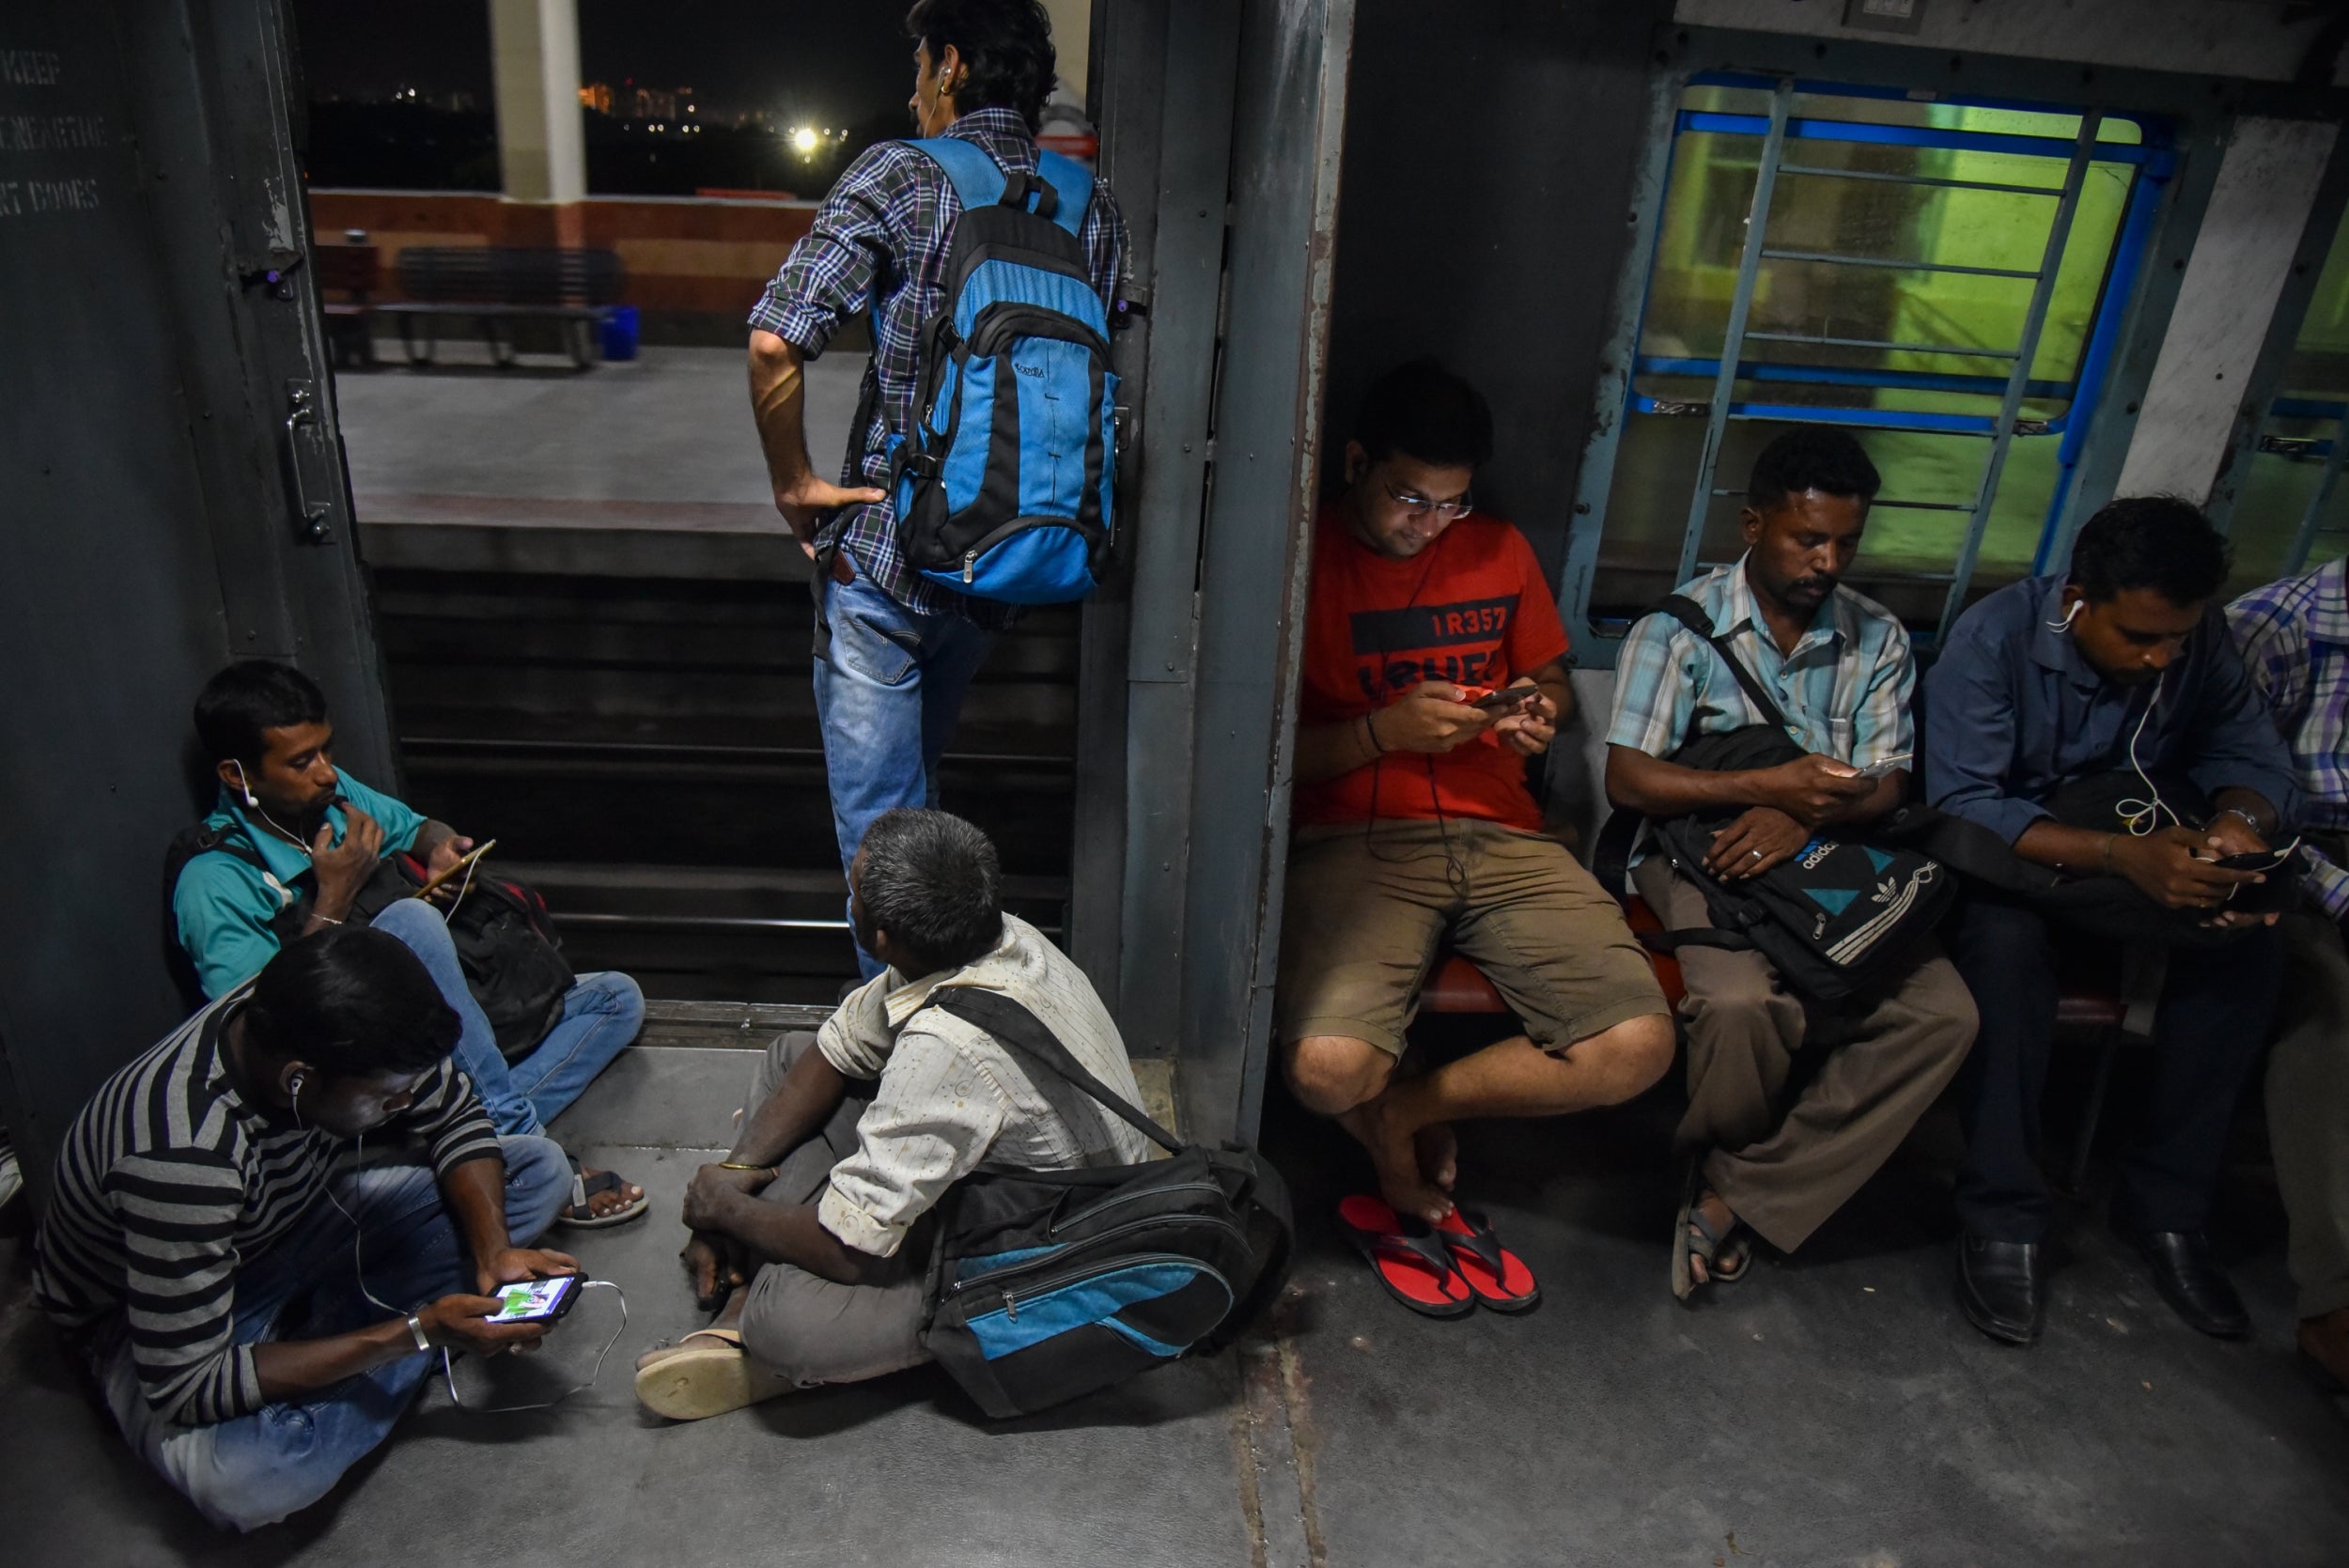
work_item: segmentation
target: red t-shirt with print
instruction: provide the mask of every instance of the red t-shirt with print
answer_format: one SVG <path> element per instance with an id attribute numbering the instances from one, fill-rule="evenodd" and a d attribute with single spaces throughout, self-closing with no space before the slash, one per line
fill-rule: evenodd
<path id="1" fill-rule="evenodd" d="M 1416 557 L 1402 561 L 1377 553 L 1355 539 L 1336 508 L 1325 508 L 1318 521 L 1309 601 L 1299 711 L 1301 723 L 1346 722 L 1385 707 L 1428 679 L 1499 689 L 1563 657 L 1570 644 L 1534 554 L 1522 535 L 1509 522 L 1473 512 L 1458 520 Z M 1299 826 L 1394 818 L 1480 818 L 1535 832 L 1543 828 L 1541 810 L 1526 784 L 1526 760 L 1489 731 L 1442 755 L 1393 753 L 1325 783 L 1295 787 L 1292 817 Z"/>

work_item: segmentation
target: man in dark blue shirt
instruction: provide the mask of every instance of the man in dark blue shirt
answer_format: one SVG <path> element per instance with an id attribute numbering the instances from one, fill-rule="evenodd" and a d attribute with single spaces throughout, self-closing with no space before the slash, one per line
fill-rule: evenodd
<path id="1" fill-rule="evenodd" d="M 2273 917 L 2227 910 L 2228 900 L 2257 875 L 2215 864 L 2221 856 L 2265 853 L 2298 807 L 2291 761 L 2214 605 L 2229 568 L 2226 544 L 2190 503 L 2156 496 L 2112 502 L 2083 527 L 2067 574 L 2027 580 L 1991 595 L 1962 616 L 1926 682 L 1925 784 L 1932 804 L 1999 832 L 2023 860 L 2080 876 L 2121 875 L 2166 908 L 2207 909 L 2210 924 L 2242 928 L 2232 942 L 2170 949 L 2153 1028 L 2157 1070 L 2145 1141 L 2125 1161 L 2111 1218 L 2148 1260 L 2155 1284 L 2186 1322 L 2208 1334 L 2238 1338 L 2248 1323 L 2232 1286 L 2208 1260 L 2201 1232 L 2234 1103 L 2265 1037 L 2281 970 Z M 2056 935 L 2043 912 L 1977 893 L 1957 923 L 1951 953 L 1980 1005 L 1982 1031 L 1960 1081 L 1969 1147 L 1958 1180 L 1960 1306 L 1990 1336 L 2024 1344 L 2037 1337 L 2045 1307 L 2043 1248 L 2052 1203 L 2038 1159 L 2041 1100 L 2055 1028 Z M 2060 821 L 2050 803 L 2064 784 L 2123 772 L 2141 785 L 2111 830 Z"/>

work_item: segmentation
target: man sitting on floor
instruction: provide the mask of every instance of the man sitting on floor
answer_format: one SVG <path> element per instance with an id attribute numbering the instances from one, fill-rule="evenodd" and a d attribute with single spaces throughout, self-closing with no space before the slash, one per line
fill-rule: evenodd
<path id="1" fill-rule="evenodd" d="M 542 1326 L 487 1324 L 499 1284 L 577 1269 L 570 1256 L 527 1247 L 552 1221 L 570 1185 L 562 1150 L 542 1137 L 499 1138 L 450 1056 L 460 1029 L 446 988 L 404 943 L 438 918 L 419 903 L 367 928 L 333 927 L 288 946 L 251 982 L 207 1007 L 103 1084 L 70 1127 L 57 1161 L 54 1199 L 34 1244 L 36 1297 L 86 1360 L 126 1439 L 214 1525 L 250 1530 L 313 1504 L 384 1437 L 447 1346 L 490 1355 L 535 1344 Z M 357 1157 L 368 1133 L 388 1152 L 413 1143 L 395 1160 Z"/>
<path id="2" fill-rule="evenodd" d="M 639 1359 L 636 1390 L 647 1409 L 677 1420 L 700 1419 L 801 1388 L 868 1379 L 929 1359 L 920 1341 L 936 1204 L 950 1187 L 985 1161 L 1035 1171 L 1137 1163 L 1149 1150 L 1142 1136 L 1070 1084 L 1033 1078 L 1022 1062 L 976 1025 L 926 1005 L 942 987 L 973 986 L 1001 992 L 1026 1006 L 1102 1084 L 1137 1106 L 1141 1098 L 1119 1032 L 1082 972 L 1034 926 L 1001 910 L 997 852 L 977 827 L 937 809 L 893 808 L 869 825 L 850 866 L 850 915 L 862 951 L 883 958 L 885 970 L 848 997 L 817 1033 L 791 1032 L 774 1041 L 757 1071 L 724 1163 L 701 1167 L 688 1189 L 683 1219 L 693 1234 L 684 1254 L 697 1300 L 723 1308 L 710 1327 Z"/>
<path id="3" fill-rule="evenodd" d="M 2170 947 L 2153 1026 L 2155 1078 L 2146 1138 L 2123 1164 L 2110 1219 L 2145 1258 L 2158 1290 L 2189 1326 L 2222 1338 L 2247 1333 L 2248 1320 L 2231 1284 L 2209 1258 L 2202 1232 L 2236 1099 L 2266 1037 L 2283 961 L 2274 918 L 2227 911 L 2228 901 L 2259 876 L 2213 864 L 2221 856 L 2265 855 L 2298 806 L 2291 761 L 2212 601 L 2228 574 L 2227 545 L 2192 504 L 2167 496 L 2115 500 L 2082 526 L 2067 572 L 2026 580 L 1992 594 L 1962 614 L 1926 681 L 1926 783 L 1932 804 L 1998 832 L 2022 860 L 2082 877 L 2121 875 L 2159 906 L 2207 912 L 2209 924 L 2242 928 L 2230 943 Z M 2046 1307 L 2044 1242 L 2053 1205 L 2039 1161 L 2041 1102 L 2056 1030 L 2058 932 L 2040 908 L 1975 890 L 1946 939 L 1981 1011 L 1981 1032 L 1960 1080 L 1968 1147 L 1958 1178 L 1960 1308 L 1990 1337 L 2028 1344 L 2039 1335 Z M 2058 820 L 2066 784 L 2119 781 L 2144 830 L 2108 831 Z M 2197 823 L 2155 828 L 2144 810 L 2159 800 Z"/>
<path id="4" fill-rule="evenodd" d="M 353 904 L 390 855 L 409 852 L 434 877 L 453 868 L 474 843 L 335 768 L 325 694 L 304 674 L 283 663 L 256 660 L 231 664 L 209 681 L 194 704 L 194 728 L 221 787 L 196 843 L 210 846 L 184 861 L 171 892 L 173 925 L 207 997 L 220 998 L 259 970 L 285 939 L 355 921 Z M 466 1026 L 455 1053 L 502 1136 L 537 1135 L 635 1038 L 644 1016 L 642 992 L 628 975 L 607 971 L 577 976 L 534 1041 L 525 1028 L 509 1059 L 477 1001 L 468 993 L 458 1005 Z M 607 1225 L 640 1217 L 649 1204 L 641 1188 L 609 1172 L 580 1168 L 567 1225 Z M 444 928 L 423 955 L 438 978 L 463 972 Z M 460 873 L 439 896 L 449 900 L 464 891 Z"/>
<path id="5" fill-rule="evenodd" d="M 1673 1027 L 1648 959 L 1616 904 L 1545 826 L 1526 778 L 1526 760 L 1544 754 L 1572 700 L 1564 671 L 1568 641 L 1532 549 L 1510 523 L 1473 512 L 1470 482 L 1491 450 L 1491 412 L 1473 387 L 1427 361 L 1392 370 L 1368 392 L 1345 456 L 1346 491 L 1321 514 L 1314 548 L 1277 1006 L 1278 1048 L 1288 1083 L 1305 1107 L 1337 1119 L 1368 1151 L 1393 1230 L 1382 1232 L 1380 1279 L 1441 1314 L 1467 1303 L 1456 1280 L 1411 1280 L 1392 1243 L 1421 1222 L 1450 1228 L 1456 1157 L 1450 1125 L 1460 1118 L 1553 1115 L 1626 1101 L 1659 1079 L 1673 1059 Z M 1427 1072 L 1398 1072 L 1421 986 L 1447 939 L 1492 980 L 1527 1032 Z"/>
<path id="6" fill-rule="evenodd" d="M 2298 1347 L 2338 1385 L 2349 1387 L 2349 950 L 2344 950 L 2343 921 L 2349 918 L 2349 566 L 2338 560 L 2311 572 L 2250 591 L 2228 609 L 2234 636 L 2292 753 L 2303 794 L 2303 907 L 2280 921 L 2288 957 L 2264 1087 L 2269 1136 L 2290 1230 L 2289 1268 L 2299 1292 Z"/>
<path id="7" fill-rule="evenodd" d="M 1715 840 L 1707 871 L 1725 881 L 1753 877 L 1803 852 L 1822 830 L 1855 830 L 1896 809 L 1906 794 L 1914 733 L 1908 707 L 1916 675 L 1906 633 L 1894 615 L 1839 582 L 1855 557 L 1880 477 L 1856 440 L 1843 430 L 1803 426 L 1773 439 L 1754 462 L 1741 519 L 1747 553 L 1681 587 L 1773 698 L 1810 755 L 1766 770 L 1705 771 L 1669 760 L 1691 739 L 1767 722 L 1714 647 L 1667 613 L 1638 622 L 1620 650 L 1606 784 L 1612 803 L 1657 818 L 1744 809 Z M 1878 1169 L 1960 1067 L 1976 1028 L 1974 1002 L 1949 959 L 1929 943 L 1893 977 L 1831 1007 L 1792 992 L 1759 952 L 1681 948 L 1690 1102 L 1674 1142 L 1693 1161 L 1685 1233 L 1675 1229 L 1674 1294 L 1741 1276 L 1750 1259 L 1740 1226 L 1791 1252 Z M 1715 925 L 1698 884 L 1654 852 L 1633 865 L 1637 889 L 1671 930 Z M 1784 1091 L 1806 1044 L 1831 1051 L 1789 1105 Z"/>

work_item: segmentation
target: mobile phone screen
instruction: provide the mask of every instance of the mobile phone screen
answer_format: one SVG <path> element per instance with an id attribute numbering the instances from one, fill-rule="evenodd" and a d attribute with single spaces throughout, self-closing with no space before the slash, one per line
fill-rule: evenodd
<path id="1" fill-rule="evenodd" d="M 543 1321 L 557 1315 L 570 1293 L 578 1287 L 578 1276 L 564 1275 L 502 1285 L 496 1294 L 501 1309 L 485 1320 L 494 1325 Z"/>

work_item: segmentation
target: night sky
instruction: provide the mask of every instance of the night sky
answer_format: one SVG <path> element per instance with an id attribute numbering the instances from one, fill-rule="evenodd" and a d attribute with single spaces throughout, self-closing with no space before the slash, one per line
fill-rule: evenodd
<path id="1" fill-rule="evenodd" d="M 692 85 L 707 113 L 767 108 L 837 125 L 865 119 L 902 104 L 911 89 L 911 45 L 902 34 L 903 5 L 894 0 L 578 0 L 583 81 L 665 88 Z M 300 43 L 312 97 L 379 97 L 406 85 L 430 95 L 470 91 L 488 108 L 490 90 L 488 0 L 294 0 Z"/>

